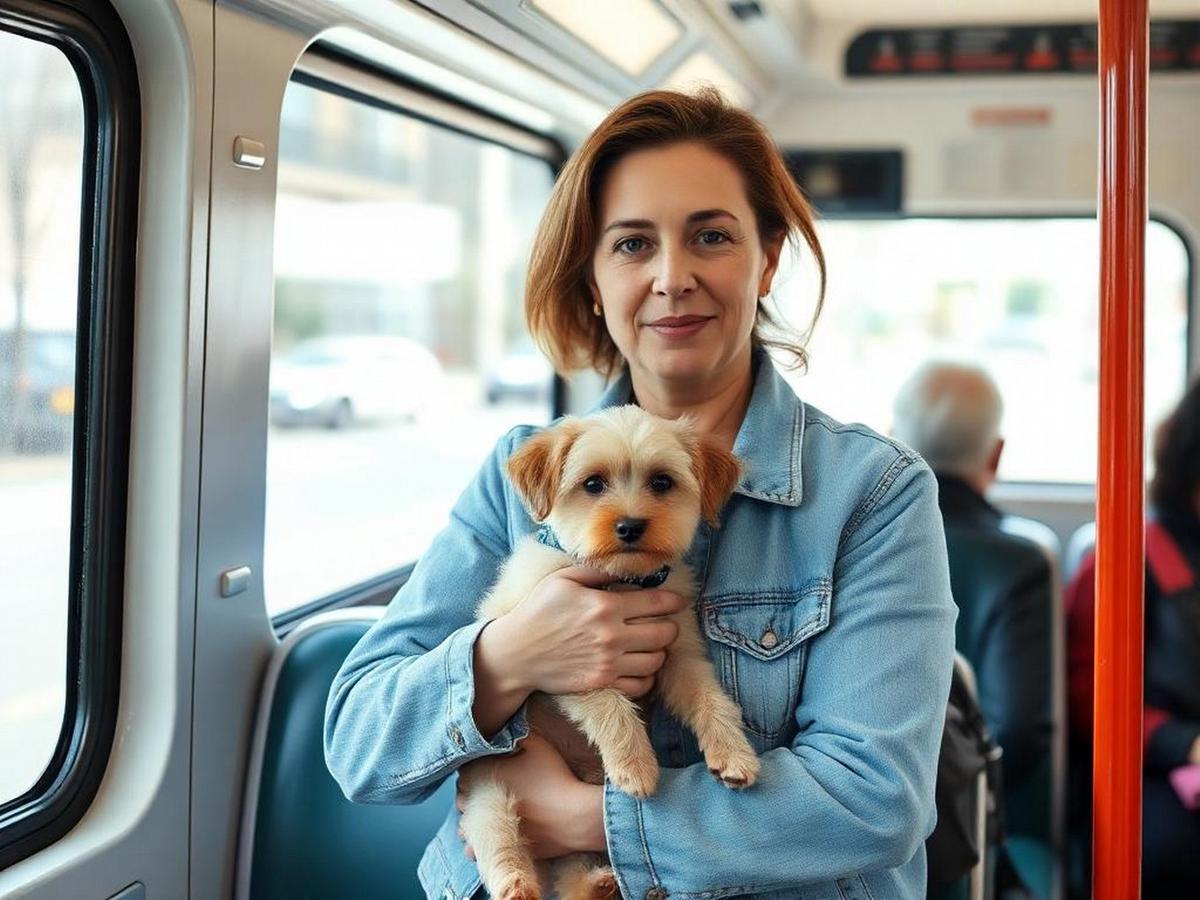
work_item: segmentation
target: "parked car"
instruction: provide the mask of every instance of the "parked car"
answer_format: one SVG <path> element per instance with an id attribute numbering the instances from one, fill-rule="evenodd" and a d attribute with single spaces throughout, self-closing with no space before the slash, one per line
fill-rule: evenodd
<path id="1" fill-rule="evenodd" d="M 545 400 L 549 397 L 553 381 L 553 370 L 549 363 L 529 339 L 513 347 L 487 374 L 485 382 L 485 396 L 487 403 L 493 405 L 509 399 L 537 402 Z"/>
<path id="2" fill-rule="evenodd" d="M 298 343 L 283 357 L 273 361 L 271 371 L 270 412 L 273 425 L 314 425 L 337 429 L 357 422 L 414 419 L 433 406 L 441 392 L 443 377 L 442 367 L 432 352 L 411 338 L 377 335 L 354 335 L 316 338 Z"/>
<path id="3" fill-rule="evenodd" d="M 28 331 L 25 335 L 23 360 L 19 371 L 15 369 L 16 356 L 14 331 L 0 332 L 0 431 L 11 433 L 10 448 L 26 452 L 58 452 L 68 447 L 72 436 L 75 404 L 75 333 L 70 331 Z"/>

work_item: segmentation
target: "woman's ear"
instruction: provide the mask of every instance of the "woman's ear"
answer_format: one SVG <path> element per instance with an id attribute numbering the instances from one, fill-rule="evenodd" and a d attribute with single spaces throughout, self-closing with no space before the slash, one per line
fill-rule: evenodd
<path id="1" fill-rule="evenodd" d="M 507 465 L 509 476 L 535 521 L 542 522 L 549 516 L 560 486 L 564 461 L 580 430 L 576 421 L 568 419 L 553 427 L 533 435 L 509 458 Z"/>
<path id="2" fill-rule="evenodd" d="M 760 278 L 758 293 L 759 298 L 763 297 L 770 292 L 774 276 L 777 270 L 786 236 L 783 232 L 778 235 L 765 239 L 763 243 L 764 260 L 765 264 L 763 272 Z"/>
<path id="3" fill-rule="evenodd" d="M 700 487 L 701 513 L 704 520 L 714 527 L 719 526 L 719 512 L 740 481 L 742 473 L 742 464 L 734 454 L 705 440 L 699 440 L 693 451 L 693 462 Z"/>

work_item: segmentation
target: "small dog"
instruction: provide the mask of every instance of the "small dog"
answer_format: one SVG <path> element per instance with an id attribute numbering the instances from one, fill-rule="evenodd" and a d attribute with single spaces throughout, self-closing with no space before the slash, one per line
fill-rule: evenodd
<path id="1" fill-rule="evenodd" d="M 738 482 L 742 467 L 735 456 L 700 439 L 687 421 L 658 419 L 635 406 L 623 406 L 585 418 L 569 418 L 529 439 L 508 461 L 509 475 L 542 531 L 519 542 L 479 609 L 478 619 L 493 619 L 514 609 L 547 574 L 579 563 L 603 570 L 615 579 L 612 588 L 630 590 L 657 585 L 695 601 L 693 574 L 682 561 L 702 518 L 716 526 L 718 512 Z M 616 787 L 638 798 L 652 794 L 660 771 L 636 702 L 613 687 L 580 694 L 552 696 L 534 693 L 527 708 L 530 727 L 557 747 L 579 779 L 601 785 L 606 774 Z M 669 711 L 694 731 L 711 772 L 730 788 L 745 788 L 756 782 L 760 761 L 743 733 L 740 707 L 721 690 L 691 607 L 671 617 L 680 629 L 656 678 L 655 691 Z M 475 851 L 482 879 L 491 896 L 508 900 L 536 900 L 542 896 L 540 871 L 522 841 L 515 799 L 487 771 L 487 759 L 464 766 L 463 832 Z M 544 874 L 562 900 L 617 896 L 614 872 L 601 856 L 579 854 L 558 860 Z"/>

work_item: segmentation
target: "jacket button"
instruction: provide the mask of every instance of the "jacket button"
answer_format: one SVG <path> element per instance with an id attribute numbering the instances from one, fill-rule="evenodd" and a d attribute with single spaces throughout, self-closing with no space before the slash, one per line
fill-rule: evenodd
<path id="1" fill-rule="evenodd" d="M 768 629 L 760 638 L 760 645 L 767 650 L 773 649 L 778 643 L 778 637 L 772 630 Z"/>
<path id="2" fill-rule="evenodd" d="M 659 887 L 655 887 L 648 890 L 645 896 L 645 900 L 665 900 L 668 896 L 667 891 Z"/>
<path id="3" fill-rule="evenodd" d="M 449 731 L 451 737 L 453 741 L 460 750 L 465 750 L 465 741 L 461 732 L 457 726 L 451 725 Z"/>

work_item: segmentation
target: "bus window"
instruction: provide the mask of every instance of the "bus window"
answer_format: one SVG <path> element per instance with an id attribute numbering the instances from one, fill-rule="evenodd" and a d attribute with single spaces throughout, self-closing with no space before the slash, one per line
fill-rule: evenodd
<path id="1" fill-rule="evenodd" d="M 828 219 L 818 225 L 830 278 L 825 308 L 811 344 L 809 373 L 792 375 L 799 395 L 839 420 L 863 422 L 884 433 L 890 428 L 894 390 L 922 362 L 931 358 L 965 359 L 983 366 L 995 377 L 1004 399 L 1002 479 L 1015 482 L 1088 483 L 1095 481 L 1097 454 L 1098 378 L 1098 225 L 1092 218 L 958 219 L 950 218 L 912 218 L 897 220 Z M 1186 382 L 1188 253 L 1181 237 L 1161 222 L 1150 221 L 1146 235 L 1146 419 L 1148 435 L 1177 400 Z M 811 279 L 803 272 L 780 279 L 775 294 L 786 321 L 806 323 Z"/>
<path id="2" fill-rule="evenodd" d="M 275 295 L 268 445 L 264 587 L 268 612 L 273 616 L 412 563 L 446 522 L 455 499 L 500 435 L 519 422 L 544 423 L 550 418 L 552 371 L 528 339 L 521 305 L 528 247 L 554 178 L 548 161 L 401 112 L 294 81 L 288 87 L 282 111 L 275 247 Z"/>
<path id="3" fill-rule="evenodd" d="M 79 279 L 78 266 L 84 144 L 84 112 L 79 82 L 68 60 L 52 46 L 0 30 L 0 176 L 6 187 L 0 194 L 0 761 L 0 807 L 32 789 L 51 761 L 64 721 L 69 620 L 75 370 Z"/>

